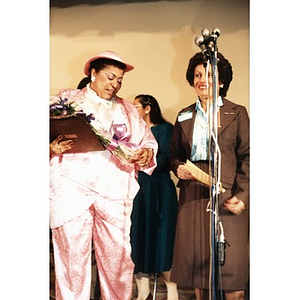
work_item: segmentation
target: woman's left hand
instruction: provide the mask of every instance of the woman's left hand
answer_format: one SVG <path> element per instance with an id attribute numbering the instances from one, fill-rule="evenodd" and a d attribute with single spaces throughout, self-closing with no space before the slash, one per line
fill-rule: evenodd
<path id="1" fill-rule="evenodd" d="M 149 148 L 142 148 L 134 152 L 134 157 L 130 162 L 134 163 L 139 166 L 142 167 L 143 167 L 149 164 L 153 156 L 153 150 Z"/>
<path id="2" fill-rule="evenodd" d="M 243 201 L 240 200 L 235 196 L 230 199 L 227 199 L 224 204 L 225 209 L 230 211 L 234 214 L 239 215 L 246 207 Z"/>

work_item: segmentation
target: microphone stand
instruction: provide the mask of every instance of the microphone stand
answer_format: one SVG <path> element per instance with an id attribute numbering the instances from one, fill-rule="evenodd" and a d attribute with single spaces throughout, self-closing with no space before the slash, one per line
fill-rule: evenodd
<path id="1" fill-rule="evenodd" d="M 220 30 L 217 28 L 213 29 L 211 36 L 209 30 L 205 28 L 201 31 L 201 35 L 195 36 L 195 44 L 199 47 L 206 57 L 207 61 L 209 61 L 212 69 L 213 103 L 208 102 L 209 143 L 209 171 L 211 179 L 210 198 L 210 209 L 207 210 L 210 212 L 210 247 L 211 251 L 210 256 L 209 300 L 222 300 L 223 298 L 221 275 L 221 271 L 220 267 L 225 264 L 225 253 L 226 241 L 224 237 L 224 232 L 223 227 L 219 219 L 219 199 L 222 188 L 220 180 L 221 168 L 221 152 L 218 143 L 218 90 L 218 72 L 217 68 L 218 60 L 218 56 L 217 39 L 220 35 Z"/>
<path id="2" fill-rule="evenodd" d="M 218 290 L 218 224 L 218 213 L 219 193 L 218 184 L 219 180 L 218 176 L 219 172 L 218 163 L 219 156 L 218 155 L 218 140 L 217 142 L 218 134 L 218 119 L 217 115 L 218 111 L 217 100 L 218 97 L 217 92 L 217 53 L 214 46 L 214 51 L 210 54 L 211 58 L 213 85 L 213 95 L 212 112 L 210 116 L 210 157 L 211 163 L 210 163 L 212 182 L 211 190 L 210 194 L 211 200 L 211 262 L 211 279 L 212 289 L 211 291 L 213 300 L 217 300 Z"/>
<path id="3" fill-rule="evenodd" d="M 211 284 L 209 294 L 209 300 L 215 300 L 222 299 L 222 292 L 220 292 L 220 288 L 219 279 L 221 275 L 219 257 L 219 243 L 218 239 L 219 235 L 219 210 L 220 182 L 220 169 L 221 155 L 218 143 L 218 102 L 217 104 L 218 96 L 218 75 L 217 66 L 218 60 L 217 56 L 218 52 L 216 38 L 213 41 L 213 47 L 210 41 L 210 46 L 208 45 L 206 53 L 207 57 L 211 64 L 212 68 L 213 99 L 213 103 L 209 109 L 209 133 L 210 174 L 212 178 L 212 183 L 210 191 L 210 225 L 211 229 L 210 236 L 211 249 L 210 272 L 210 282 Z"/>

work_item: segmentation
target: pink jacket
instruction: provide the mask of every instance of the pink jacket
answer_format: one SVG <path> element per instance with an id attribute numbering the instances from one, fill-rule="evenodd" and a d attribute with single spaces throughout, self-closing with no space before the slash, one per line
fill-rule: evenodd
<path id="1" fill-rule="evenodd" d="M 149 165 L 143 168 L 137 167 L 133 164 L 125 166 L 113 155 L 108 150 L 96 152 L 69 154 L 66 153 L 52 157 L 50 161 L 50 227 L 55 228 L 74 218 L 87 209 L 93 204 L 97 195 L 112 200 L 122 200 L 132 202 L 139 189 L 137 181 L 137 171 L 141 170 L 150 175 L 151 175 L 156 166 L 157 143 L 150 129 L 140 117 L 135 107 L 127 101 L 118 97 L 115 97 L 117 104 L 120 108 L 128 131 L 131 135 L 129 142 L 136 144 L 140 148 L 152 148 L 154 152 L 153 158 Z M 73 101 L 80 107 L 84 108 L 88 107 L 92 109 L 94 104 L 92 97 L 86 88 L 79 90 L 69 89 L 60 91 L 58 96 Z M 93 126 L 97 128 L 97 114 L 93 111 L 84 111 L 86 114 L 95 113 L 96 120 Z"/>

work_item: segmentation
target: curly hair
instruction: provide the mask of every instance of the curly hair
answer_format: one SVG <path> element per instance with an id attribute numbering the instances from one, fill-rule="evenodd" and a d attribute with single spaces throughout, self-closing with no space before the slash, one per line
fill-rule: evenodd
<path id="1" fill-rule="evenodd" d="M 221 97 L 225 97 L 226 95 L 233 77 L 233 74 L 232 67 L 229 61 L 220 53 L 218 53 L 218 63 L 217 65 L 219 77 L 219 82 L 223 84 L 223 87 L 220 87 L 219 94 Z M 205 68 L 207 65 L 207 59 L 205 55 L 201 52 L 197 53 L 190 59 L 188 67 L 186 73 L 186 78 L 192 88 L 194 85 L 194 71 L 197 65 L 202 64 Z"/>

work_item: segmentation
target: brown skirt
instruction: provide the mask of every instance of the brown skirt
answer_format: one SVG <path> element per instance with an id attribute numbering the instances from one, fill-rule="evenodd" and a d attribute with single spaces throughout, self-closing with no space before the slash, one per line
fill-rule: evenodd
<path id="1" fill-rule="evenodd" d="M 171 275 L 171 281 L 175 282 L 179 285 L 203 289 L 210 289 L 210 213 L 206 211 L 209 200 L 209 188 L 205 187 L 198 182 L 194 181 L 190 181 L 188 185 L 180 189 L 178 212 L 173 260 Z M 225 265 L 221 267 L 221 285 L 219 285 L 222 290 L 246 290 L 249 278 L 249 257 L 248 253 L 249 231 L 249 215 L 248 208 L 242 212 L 239 216 L 233 214 L 222 209 L 224 201 L 232 197 L 231 191 L 227 191 L 220 196 L 219 211 L 220 219 L 224 228 L 225 238 L 231 246 L 226 246 L 226 256 Z M 202 162 L 198 166 L 203 170 L 208 172 L 208 163 Z"/>

